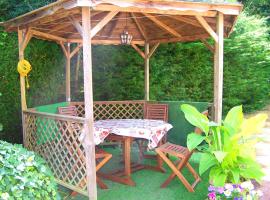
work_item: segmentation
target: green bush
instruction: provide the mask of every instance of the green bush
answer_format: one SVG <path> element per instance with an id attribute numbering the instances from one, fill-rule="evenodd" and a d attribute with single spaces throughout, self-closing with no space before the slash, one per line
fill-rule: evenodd
<path id="1" fill-rule="evenodd" d="M 19 200 L 29 200 L 38 199 L 47 200 L 56 199 L 57 193 L 57 186 L 51 171 L 46 167 L 44 160 L 39 157 L 33 152 L 28 151 L 20 145 L 13 145 L 4 141 L 0 141 L 0 199 L 6 200 L 10 200 L 14 199 Z"/>

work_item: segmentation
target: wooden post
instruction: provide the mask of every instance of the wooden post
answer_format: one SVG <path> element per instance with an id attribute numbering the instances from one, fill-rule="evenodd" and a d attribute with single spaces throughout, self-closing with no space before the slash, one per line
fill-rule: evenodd
<path id="1" fill-rule="evenodd" d="M 22 118 L 22 122 L 23 140 L 23 145 L 25 145 L 25 122 L 24 118 L 23 111 L 27 109 L 26 96 L 25 81 L 25 77 L 21 76 L 20 77 L 20 84 L 21 98 L 21 102 Z M 19 55 L 19 60 L 25 59 L 24 58 L 24 50 L 23 46 L 24 40 L 24 34 L 22 30 L 18 29 L 18 37 Z"/>
<path id="2" fill-rule="evenodd" d="M 149 53 L 149 43 L 145 43 L 145 100 L 148 101 L 149 101 L 149 60 L 150 58 L 148 57 Z"/>
<path id="3" fill-rule="evenodd" d="M 71 95 L 70 80 L 70 71 L 71 63 L 70 48 L 70 43 L 67 43 L 66 52 L 66 101 L 69 102 L 71 101 Z"/>
<path id="4" fill-rule="evenodd" d="M 93 200 L 97 200 L 96 172 L 95 153 L 95 146 L 93 136 L 94 127 L 93 126 L 94 121 L 93 114 L 93 91 L 92 84 L 93 86 L 92 77 L 92 65 L 91 42 L 91 22 L 90 7 L 82 7 L 82 21 L 83 43 L 83 58 L 84 80 L 84 90 L 85 112 L 85 116 L 86 120 L 85 127 L 85 132 L 86 136 L 83 143 L 84 145 L 86 156 L 87 183 L 87 187 L 88 191 L 89 199 Z"/>
<path id="5" fill-rule="evenodd" d="M 218 123 L 221 123 L 222 117 L 222 106 L 223 86 L 223 60 L 224 32 L 224 15 L 220 12 L 218 12 L 217 19 L 217 25 L 216 29 L 217 29 L 218 40 L 215 44 L 214 66 L 214 121 Z"/>
<path id="6" fill-rule="evenodd" d="M 20 77 L 20 81 L 21 97 L 21 104 L 22 110 L 26 110 L 27 109 L 26 98 L 25 81 L 25 77 L 21 76 Z M 19 60 L 25 59 L 24 58 L 24 50 L 22 46 L 24 42 L 24 35 L 23 31 L 18 29 L 18 35 L 19 51 Z"/>

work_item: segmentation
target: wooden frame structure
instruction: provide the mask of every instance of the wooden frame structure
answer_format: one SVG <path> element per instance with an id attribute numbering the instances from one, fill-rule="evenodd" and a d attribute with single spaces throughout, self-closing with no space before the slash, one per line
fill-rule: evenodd
<path id="1" fill-rule="evenodd" d="M 131 45 L 145 60 L 145 100 L 149 100 L 149 60 L 159 45 L 160 43 L 179 42 L 184 42 L 200 40 L 214 53 L 214 121 L 221 122 L 222 108 L 223 68 L 223 38 L 229 36 L 232 30 L 236 20 L 242 9 L 242 4 L 186 2 L 173 0 L 87 0 L 58 0 L 58 1 L 36 10 L 23 15 L 0 24 L 8 31 L 18 31 L 19 53 L 19 59 L 24 59 L 24 50 L 32 37 L 56 42 L 62 47 L 66 60 L 66 100 L 71 102 L 70 89 L 70 59 L 83 47 L 84 84 L 85 108 L 84 126 L 85 136 L 82 142 L 85 150 L 88 194 L 90 199 L 97 199 L 95 164 L 95 146 L 93 140 L 93 102 L 92 71 L 91 44 L 112 45 L 116 45 L 120 44 L 119 35 L 128 23 L 128 31 L 134 36 Z M 25 83 L 24 76 L 20 78 L 22 112 L 27 110 Z M 216 42 L 214 46 L 210 45 L 205 39 L 211 38 Z M 76 43 L 77 47 L 71 50 L 70 45 Z M 23 121 L 24 131 L 27 123 Z M 139 47 L 144 45 L 144 51 Z"/>

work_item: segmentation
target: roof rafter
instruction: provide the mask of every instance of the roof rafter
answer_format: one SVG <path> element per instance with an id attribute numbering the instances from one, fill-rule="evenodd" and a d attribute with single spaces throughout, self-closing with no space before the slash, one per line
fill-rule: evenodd
<path id="1" fill-rule="evenodd" d="M 196 16 L 196 18 L 200 23 L 202 26 L 217 43 L 218 40 L 218 36 L 214 30 L 212 28 L 202 16 Z"/>
<path id="2" fill-rule="evenodd" d="M 148 38 L 147 35 L 143 29 L 139 21 L 136 17 L 135 13 L 130 13 L 132 18 L 140 32 L 144 39 L 145 40 L 147 41 Z"/>
<path id="3" fill-rule="evenodd" d="M 142 14 L 144 15 L 149 19 L 152 21 L 161 28 L 168 32 L 174 36 L 180 38 L 183 36 L 180 34 L 172 28 L 167 25 L 163 22 L 158 19 L 155 16 L 145 13 Z"/>

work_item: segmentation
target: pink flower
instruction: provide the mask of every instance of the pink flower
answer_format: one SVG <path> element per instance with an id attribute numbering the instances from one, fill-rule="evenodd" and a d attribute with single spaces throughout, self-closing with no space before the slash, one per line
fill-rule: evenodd
<path id="1" fill-rule="evenodd" d="M 208 199 L 211 200 L 216 200 L 216 196 L 215 192 L 212 192 L 208 194 Z"/>

